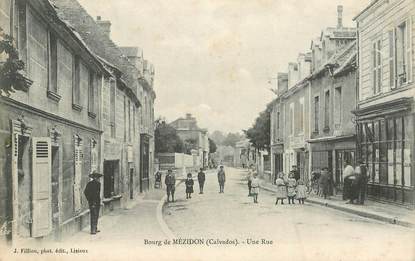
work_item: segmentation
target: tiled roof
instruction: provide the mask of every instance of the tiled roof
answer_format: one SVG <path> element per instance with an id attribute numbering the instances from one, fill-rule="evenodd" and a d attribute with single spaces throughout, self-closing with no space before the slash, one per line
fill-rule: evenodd
<path id="1" fill-rule="evenodd" d="M 135 76 L 137 72 L 137 68 L 131 63 L 121 50 L 100 27 L 96 22 L 79 3 L 77 0 L 50 0 L 54 5 L 59 16 L 75 29 L 86 44 L 91 48 L 94 53 L 100 57 L 110 65 L 119 69 L 122 73 L 122 79 L 137 97 L 137 80 Z"/>
<path id="2" fill-rule="evenodd" d="M 353 62 L 354 57 L 356 57 L 357 50 L 356 41 L 354 41 L 344 47 L 331 56 L 329 60 L 318 69 L 313 72 L 311 76 L 311 78 L 317 78 L 319 75 L 330 67 L 335 69 L 334 74 L 336 74 L 340 72 L 339 70 L 343 69 L 352 62 Z"/>

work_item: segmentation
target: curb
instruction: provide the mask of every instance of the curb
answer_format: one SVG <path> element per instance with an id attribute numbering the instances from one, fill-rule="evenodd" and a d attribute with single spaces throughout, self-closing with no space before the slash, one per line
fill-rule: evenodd
<path id="1" fill-rule="evenodd" d="M 171 240 L 175 238 L 174 234 L 167 224 L 164 220 L 162 210 L 163 212 L 163 207 L 166 203 L 167 195 L 164 195 L 160 200 L 157 206 L 156 211 L 156 217 L 159 224 L 164 234 Z M 183 183 L 183 180 L 181 180 L 176 184 L 175 188 L 176 187 L 182 183 Z"/>
<path id="2" fill-rule="evenodd" d="M 410 228 L 414 228 L 415 224 L 414 224 L 410 222 L 400 220 L 396 218 L 388 217 L 384 216 L 374 213 L 370 213 L 363 211 L 348 208 L 326 202 L 319 201 L 312 198 L 307 198 L 306 201 L 313 204 L 328 207 L 340 211 L 360 216 L 380 221 L 388 223 L 405 227 Z M 261 188 L 267 191 L 275 193 L 273 189 L 260 185 Z"/>

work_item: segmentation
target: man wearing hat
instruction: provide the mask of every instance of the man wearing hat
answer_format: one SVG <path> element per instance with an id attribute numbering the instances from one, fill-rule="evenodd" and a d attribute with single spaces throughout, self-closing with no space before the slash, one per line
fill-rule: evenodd
<path id="1" fill-rule="evenodd" d="M 96 171 L 94 171 L 88 176 L 93 179 L 88 182 L 84 191 L 84 194 L 87 199 L 89 205 L 90 213 L 90 218 L 91 232 L 89 232 L 93 235 L 100 231 L 97 228 L 97 226 L 101 201 L 100 194 L 101 183 L 99 181 L 99 177 L 104 176 Z"/>
<path id="2" fill-rule="evenodd" d="M 199 194 L 203 194 L 203 190 L 205 181 L 205 173 L 203 172 L 203 168 L 200 168 L 200 170 L 198 174 L 198 179 L 199 187 L 200 191 Z"/>
<path id="3" fill-rule="evenodd" d="M 173 174 L 171 169 L 169 169 L 165 178 L 165 182 L 167 193 L 167 202 L 170 202 L 170 194 L 172 198 L 172 202 L 174 202 L 175 185 L 176 181 L 176 180 Z"/>
<path id="4" fill-rule="evenodd" d="M 219 193 L 224 193 L 224 187 L 226 178 L 224 168 L 223 164 L 222 166 L 221 164 L 220 169 L 217 175 L 218 179 L 219 186 L 220 190 Z"/>

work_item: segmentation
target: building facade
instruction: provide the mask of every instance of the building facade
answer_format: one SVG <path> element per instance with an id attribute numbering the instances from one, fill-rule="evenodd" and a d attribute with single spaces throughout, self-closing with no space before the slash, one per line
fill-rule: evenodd
<path id="1" fill-rule="evenodd" d="M 194 155 L 194 166 L 199 166 L 204 168 L 208 167 L 209 158 L 209 146 L 208 133 L 207 129 L 202 129 L 197 126 L 197 121 L 195 117 L 188 113 L 185 118 L 179 118 L 169 124 L 176 129 L 178 135 L 182 140 L 184 142 L 186 153 Z"/>
<path id="2" fill-rule="evenodd" d="M 371 2 L 356 18 L 358 32 L 358 48 L 359 82 L 357 97 L 357 107 L 355 112 L 357 123 L 357 132 L 358 156 L 362 158 L 367 166 L 369 175 L 368 190 L 369 196 L 375 199 L 396 203 L 414 205 L 415 201 L 414 152 L 414 106 L 415 86 L 414 82 L 415 66 L 415 28 L 414 24 L 415 16 L 415 2 L 411 0 L 395 1 L 376 0 Z"/>
<path id="3" fill-rule="evenodd" d="M 322 31 L 320 38 L 312 41 L 311 47 L 311 51 L 313 55 L 312 70 L 309 80 L 311 89 L 310 96 L 310 138 L 308 141 L 310 145 L 311 157 L 311 171 L 319 171 L 326 166 L 332 175 L 332 179 L 335 183 L 338 189 L 342 189 L 343 179 L 343 169 L 346 162 L 355 165 L 355 127 L 352 111 L 355 107 L 356 79 L 356 28 L 351 28 L 343 27 L 341 18 L 343 9 L 340 5 L 338 8 L 338 23 L 337 27 L 329 27 Z"/>
<path id="4" fill-rule="evenodd" d="M 94 54 L 84 45 L 78 35 L 65 24 L 49 1 L 6 1 L 1 5 L 2 9 L 1 27 L 14 37 L 16 46 L 25 65 L 24 75 L 34 83 L 25 91 L 16 92 L 9 97 L 0 97 L 1 114 L 0 118 L 1 140 L 4 145 L 0 151 L 1 167 L 0 223 L 6 238 L 15 240 L 59 236 L 63 233 L 76 231 L 88 223 L 89 212 L 87 202 L 83 195 L 83 189 L 89 180 L 88 175 L 93 170 L 102 171 L 101 158 L 101 104 L 100 100 L 102 80 L 110 74 Z"/>

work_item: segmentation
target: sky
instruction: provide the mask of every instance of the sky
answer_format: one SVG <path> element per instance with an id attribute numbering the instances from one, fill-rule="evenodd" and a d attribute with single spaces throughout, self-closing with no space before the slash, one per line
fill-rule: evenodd
<path id="1" fill-rule="evenodd" d="M 353 17 L 369 4 L 368 0 L 214 0 L 78 0 L 93 17 L 100 15 L 103 20 L 111 20 L 111 38 L 120 46 L 138 46 L 143 49 L 144 57 L 154 64 L 156 73 L 154 87 L 157 97 L 155 103 L 155 117 L 163 116 L 169 122 L 190 112 L 198 119 L 198 125 L 211 131 L 236 132 L 251 127 L 256 117 L 275 96 L 269 89 L 276 85 L 274 78 L 278 72 L 286 72 L 288 62 L 295 61 L 299 52 L 309 52 L 311 40 L 319 36 L 323 28 L 337 25 L 337 5 L 343 5 L 343 25 L 354 27 Z"/>

